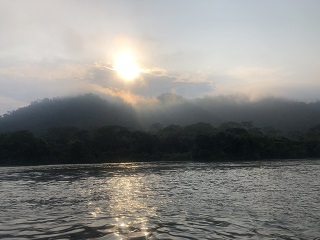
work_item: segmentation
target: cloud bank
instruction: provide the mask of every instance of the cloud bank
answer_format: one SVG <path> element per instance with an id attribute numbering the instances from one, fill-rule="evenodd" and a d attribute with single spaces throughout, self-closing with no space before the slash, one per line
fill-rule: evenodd
<path id="1" fill-rule="evenodd" d="M 282 69 L 278 68 L 253 68 L 241 67 L 232 69 L 224 74 L 212 74 L 208 75 L 200 74 L 181 74 L 169 73 L 163 69 L 146 69 L 141 73 L 139 77 L 132 82 L 127 82 L 120 78 L 118 74 L 113 70 L 111 65 L 106 63 L 95 63 L 89 64 L 40 62 L 42 63 L 22 64 L 17 66 L 5 67 L 0 67 L 0 82 L 1 86 L 0 91 L 0 113 L 2 114 L 9 110 L 13 110 L 17 107 L 26 105 L 34 100 L 53 97 L 74 95 L 91 92 L 107 98 L 109 96 L 118 97 L 128 103 L 135 105 L 142 102 L 156 102 L 158 96 L 164 93 L 174 93 L 190 99 L 193 98 L 201 98 L 205 96 L 210 96 L 244 94 L 253 99 L 259 99 L 270 96 L 309 101 L 313 99 L 317 101 L 319 83 L 310 81 L 301 82 L 297 80 L 296 82 L 293 74 Z M 309 95 L 303 95 L 305 91 Z M 314 92 L 309 90 L 314 88 Z"/>
<path id="2" fill-rule="evenodd" d="M 320 84 L 319 46 L 320 36 L 320 1 L 297 1 L 285 0 L 280 3 L 274 0 L 262 2 L 248 1 L 243 2 L 235 1 L 230 2 L 210 0 L 199 3 L 187 1 L 183 4 L 173 4 L 169 1 L 139 1 L 139 3 L 123 0 L 118 1 L 34 0 L 18 0 L 12 1 L 0 0 L 0 114 L 39 99 L 93 92 L 105 97 L 116 96 L 134 105 L 140 102 L 154 102 L 163 93 L 176 93 L 186 98 L 198 98 L 242 93 L 255 100 L 270 96 L 309 101 L 319 100 Z M 132 83 L 125 82 L 113 71 L 112 62 L 114 55 L 127 48 L 133 51 L 143 70 L 138 78 Z"/>

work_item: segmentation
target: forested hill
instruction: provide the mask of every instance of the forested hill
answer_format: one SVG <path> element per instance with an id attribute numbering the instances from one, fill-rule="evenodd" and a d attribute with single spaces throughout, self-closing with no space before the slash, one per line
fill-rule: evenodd
<path id="1" fill-rule="evenodd" d="M 252 122 L 254 126 L 259 128 L 270 127 L 286 132 L 295 131 L 304 131 L 320 124 L 320 102 L 309 103 L 299 102 L 273 98 L 269 98 L 257 101 L 251 101 L 245 97 L 241 96 L 229 96 L 207 97 L 189 100 L 177 95 L 170 93 L 162 95 L 151 102 L 147 103 L 139 103 L 133 106 L 116 98 L 103 99 L 98 96 L 92 94 L 88 94 L 75 97 L 48 99 L 41 100 L 34 102 L 28 106 L 0 116 L 0 132 L 14 131 L 19 130 L 28 130 L 34 133 L 42 133 L 46 130 L 55 127 L 76 127 L 82 129 L 91 129 L 109 125 L 117 125 L 135 129 L 142 129 L 146 130 L 154 123 L 160 123 L 165 126 L 173 124 L 184 126 L 200 122 L 205 122 L 217 126 L 226 122 Z"/>
<path id="2" fill-rule="evenodd" d="M 131 105 L 126 104 L 121 101 L 106 101 L 95 95 L 90 94 L 75 97 L 48 99 L 45 99 L 34 102 L 28 106 L 4 115 L 0 119 L 0 132 L 23 130 L 28 130 L 35 133 L 41 133 L 48 129 L 55 127 L 76 127 L 84 129 L 96 128 L 107 125 L 119 125 L 127 127 L 137 127 L 135 112 Z"/>

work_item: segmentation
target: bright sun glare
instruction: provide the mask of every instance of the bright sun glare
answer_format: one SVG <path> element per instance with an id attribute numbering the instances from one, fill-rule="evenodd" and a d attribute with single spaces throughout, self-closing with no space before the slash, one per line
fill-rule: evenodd
<path id="1" fill-rule="evenodd" d="M 122 53 L 116 56 L 113 69 L 124 79 L 128 81 L 131 81 L 138 77 L 139 73 L 140 73 L 140 69 L 135 61 L 135 60 L 131 53 L 125 52 Z"/>

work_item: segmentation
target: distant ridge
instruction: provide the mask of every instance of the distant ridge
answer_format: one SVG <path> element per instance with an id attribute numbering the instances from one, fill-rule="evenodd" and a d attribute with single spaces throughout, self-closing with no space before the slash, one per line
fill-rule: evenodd
<path id="1" fill-rule="evenodd" d="M 200 122 L 205 122 L 217 126 L 226 122 L 252 122 L 254 126 L 259 128 L 270 127 L 284 131 L 303 131 L 320 124 L 320 102 L 306 103 L 274 98 L 268 98 L 257 101 L 251 101 L 245 97 L 241 96 L 226 96 L 210 97 L 188 100 L 175 94 L 168 93 L 162 95 L 157 98 L 157 102 L 147 105 L 141 104 L 136 107 L 129 104 L 117 98 L 110 98 L 108 101 L 94 94 L 88 94 L 70 97 L 40 100 L 32 103 L 28 107 L 21 108 L 0 117 L 0 132 L 23 130 L 27 130 L 37 133 L 43 132 L 47 129 L 55 127 L 76 127 L 85 129 L 94 128 L 110 125 L 118 125 L 130 128 L 147 129 L 154 123 L 160 123 L 165 126 L 167 125 L 176 124 L 184 126 Z"/>
<path id="2" fill-rule="evenodd" d="M 31 103 L 29 106 L 19 109 L 3 116 L 0 120 L 0 132 L 22 130 L 28 130 L 37 133 L 53 127 L 67 127 L 90 128 L 95 128 L 107 125 L 119 125 L 127 127 L 137 127 L 135 112 L 131 105 L 126 104 L 120 101 L 114 102 L 109 102 L 100 98 L 101 97 L 91 94 L 86 94 L 75 97 L 71 97 L 50 99 L 45 99 Z"/>

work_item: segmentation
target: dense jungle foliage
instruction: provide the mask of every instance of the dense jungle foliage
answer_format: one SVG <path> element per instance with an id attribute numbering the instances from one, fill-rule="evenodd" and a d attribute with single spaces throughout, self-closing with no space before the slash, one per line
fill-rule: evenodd
<path id="1" fill-rule="evenodd" d="M 320 125 L 310 129 L 304 133 L 292 132 L 285 136 L 273 128 L 258 129 L 253 126 L 252 122 L 245 122 L 239 123 L 229 122 L 222 124 L 217 128 L 207 123 L 199 123 L 186 126 L 172 125 L 165 127 L 158 123 L 152 125 L 148 131 L 139 131 L 119 126 L 107 126 L 91 130 L 86 130 L 73 127 L 61 128 L 53 128 L 40 135 L 36 135 L 26 130 L 0 133 L 0 165 L 4 166 L 21 165 L 62 164 L 89 163 L 140 161 L 183 161 L 187 160 L 200 161 L 239 161 L 273 159 L 320 158 Z"/>
<path id="2" fill-rule="evenodd" d="M 117 125 L 129 128 L 148 130 L 146 128 L 155 123 L 160 123 L 165 126 L 172 125 L 177 125 L 184 126 L 201 122 L 209 123 L 214 126 L 218 126 L 226 122 L 254 122 L 255 126 L 262 128 L 268 126 L 278 129 L 284 132 L 297 131 L 305 131 L 314 126 L 320 124 L 320 102 L 306 103 L 286 100 L 282 99 L 270 98 L 253 101 L 244 96 L 227 96 L 207 97 L 196 99 L 185 99 L 178 95 L 171 93 L 165 93 L 149 102 L 143 102 L 132 105 L 116 98 L 105 99 L 93 94 L 87 94 L 73 97 L 69 97 L 39 100 L 35 101 L 28 106 L 12 111 L 0 116 L 0 133 L 4 132 L 22 130 L 28 130 L 36 134 L 41 134 L 50 128 L 55 128 L 76 127 L 82 129 L 96 129 L 104 126 Z"/>

